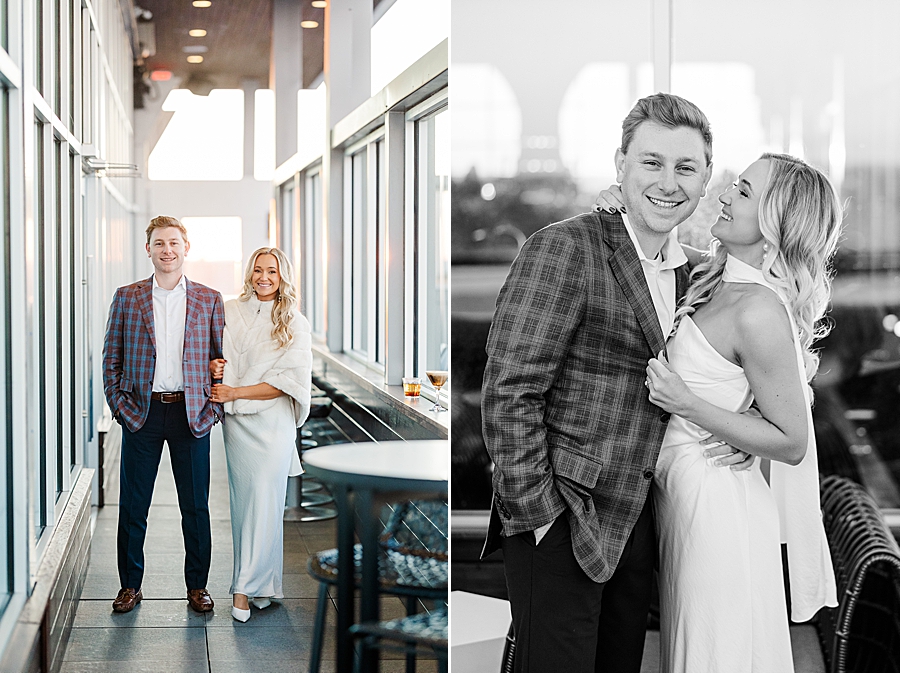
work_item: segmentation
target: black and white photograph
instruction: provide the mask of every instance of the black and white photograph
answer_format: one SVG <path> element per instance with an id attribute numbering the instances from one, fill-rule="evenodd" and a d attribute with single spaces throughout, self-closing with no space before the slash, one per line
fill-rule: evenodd
<path id="1" fill-rule="evenodd" d="M 900 219 L 897 115 L 900 55 L 887 27 L 899 18 L 891 3 L 760 3 L 567 1 L 554 3 L 453 0 L 451 67 L 453 87 L 452 206 L 451 660 L 454 671 L 613 671 L 681 673 L 700 671 L 889 671 L 896 668 L 900 578 L 897 552 L 900 452 L 895 436 L 900 380 Z"/>

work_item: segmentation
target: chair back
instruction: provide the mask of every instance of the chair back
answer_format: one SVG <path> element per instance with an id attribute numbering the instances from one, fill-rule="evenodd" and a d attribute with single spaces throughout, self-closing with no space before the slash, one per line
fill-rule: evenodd
<path id="1" fill-rule="evenodd" d="M 832 475 L 821 480 L 821 498 L 824 522 L 837 582 L 839 606 L 835 609 L 822 609 L 817 616 L 827 667 L 833 673 L 900 673 L 900 548 L 885 524 L 876 504 L 861 486 L 843 477 Z"/>

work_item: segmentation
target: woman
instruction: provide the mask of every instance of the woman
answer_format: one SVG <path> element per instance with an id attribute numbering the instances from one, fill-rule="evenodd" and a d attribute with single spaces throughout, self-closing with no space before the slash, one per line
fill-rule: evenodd
<path id="1" fill-rule="evenodd" d="M 245 623 L 250 617 L 249 596 L 257 609 L 268 607 L 271 598 L 282 598 L 283 530 L 282 518 L 288 477 L 302 473 L 296 449 L 296 428 L 304 422 L 309 412 L 311 377 L 311 344 L 309 323 L 298 311 L 291 266 L 284 254 L 276 248 L 259 248 L 249 258 L 241 295 L 225 304 L 224 359 L 211 362 L 212 377 L 224 381 L 212 387 L 211 400 L 224 403 L 226 415 L 223 428 L 229 479 L 234 564 L 232 586 L 234 619 Z"/>
<path id="2" fill-rule="evenodd" d="M 816 373 L 818 357 L 809 347 L 828 330 L 820 323 L 830 295 L 829 260 L 836 247 L 842 214 L 837 196 L 823 174 L 798 159 L 782 154 L 763 154 L 719 199 L 723 209 L 710 231 L 716 239 L 691 274 L 692 283 L 676 315 L 676 329 L 667 346 L 668 358 L 651 359 L 647 369 L 649 400 L 673 414 L 660 451 L 653 485 L 660 559 L 662 670 L 668 673 L 793 671 L 781 560 L 781 542 L 787 543 L 792 619 L 807 622 L 821 606 L 837 604 L 834 576 L 819 510 L 818 474 L 809 382 Z M 760 468 L 734 472 L 707 463 L 700 442 L 711 435 L 762 460 Z M 597 203 L 608 208 L 622 206 L 613 192 L 603 192 Z M 744 413 L 754 400 L 763 417 Z"/>

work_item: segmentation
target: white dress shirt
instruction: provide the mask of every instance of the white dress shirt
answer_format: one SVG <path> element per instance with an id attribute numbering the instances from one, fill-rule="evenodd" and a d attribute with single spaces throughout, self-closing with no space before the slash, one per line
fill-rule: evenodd
<path id="1" fill-rule="evenodd" d="M 662 332 L 664 341 L 668 338 L 673 328 L 676 303 L 675 293 L 676 289 L 675 269 L 686 263 L 687 259 L 677 239 L 677 229 L 673 229 L 669 234 L 656 258 L 651 260 L 646 257 L 635 235 L 627 215 L 623 214 L 622 217 L 629 236 L 638 254 Z"/>
<path id="2" fill-rule="evenodd" d="M 183 354 L 186 313 L 186 283 L 183 273 L 178 283 L 171 291 L 159 286 L 154 273 L 152 289 L 154 326 L 156 346 L 156 360 L 152 392 L 169 392 L 184 391 L 183 373 Z"/>

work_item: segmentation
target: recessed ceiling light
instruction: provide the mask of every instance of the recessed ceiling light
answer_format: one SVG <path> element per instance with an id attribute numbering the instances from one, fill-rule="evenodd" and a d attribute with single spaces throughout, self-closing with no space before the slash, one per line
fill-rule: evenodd
<path id="1" fill-rule="evenodd" d="M 192 55 L 187 57 L 187 62 L 195 64 L 202 63 L 204 59 L 203 56 L 199 55 Z"/>
<path id="2" fill-rule="evenodd" d="M 311 4 L 313 6 L 311 7 L 320 8 L 324 8 L 328 5 L 327 4 L 326 0 L 313 0 Z"/>
<path id="3" fill-rule="evenodd" d="M 183 52 L 191 54 L 200 54 L 208 52 L 208 47 L 204 45 L 188 45 L 183 47 Z"/>
<path id="4" fill-rule="evenodd" d="M 212 3 L 210 0 L 194 0 L 192 3 L 194 7 L 203 8 L 210 7 Z"/>
<path id="5" fill-rule="evenodd" d="M 300 23 L 301 27 L 307 29 L 316 28 L 320 25 L 317 21 L 309 20 L 305 20 Z"/>
<path id="6" fill-rule="evenodd" d="M 207 31 L 203 29 L 193 29 L 189 31 L 189 35 L 192 37 L 203 37 L 207 35 Z"/>

